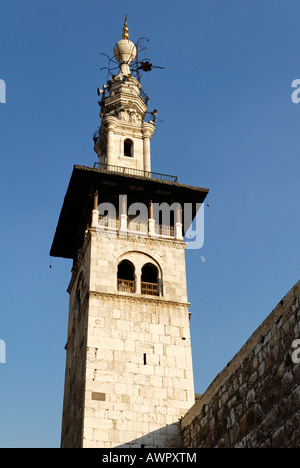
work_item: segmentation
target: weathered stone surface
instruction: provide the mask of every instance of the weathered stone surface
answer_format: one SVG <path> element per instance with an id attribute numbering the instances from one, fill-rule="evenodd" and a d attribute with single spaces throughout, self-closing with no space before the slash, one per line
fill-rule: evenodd
<path id="1" fill-rule="evenodd" d="M 255 332 L 223 371 L 219 374 L 206 391 L 184 417 L 181 423 L 183 443 L 185 447 L 196 448 L 224 447 L 245 448 L 287 448 L 300 447 L 300 364 L 292 361 L 292 342 L 300 337 L 299 319 L 300 313 L 300 283 L 299 281 L 283 299 Z"/>
<path id="2" fill-rule="evenodd" d="M 122 447 L 179 447 L 181 443 L 180 420 L 195 401 L 193 377 L 185 267 L 185 251 L 183 242 L 166 242 L 158 240 L 100 237 L 91 229 L 86 239 L 69 287 L 70 297 L 70 307 L 67 349 L 66 380 L 62 434 L 62 447 L 99 447 L 103 448 Z M 150 262 L 158 267 L 162 285 L 161 296 L 147 296 L 137 292 L 133 293 L 117 291 L 117 270 L 119 262 L 124 259 L 131 261 L 135 267 L 135 272 L 138 276 L 144 264 Z M 76 300 L 79 288 L 81 297 L 85 298 L 78 311 L 76 307 Z"/>

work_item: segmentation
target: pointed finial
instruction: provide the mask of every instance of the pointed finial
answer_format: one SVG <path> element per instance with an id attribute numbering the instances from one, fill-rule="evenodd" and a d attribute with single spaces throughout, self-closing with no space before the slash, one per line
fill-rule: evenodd
<path id="1" fill-rule="evenodd" d="M 127 16 L 126 14 L 125 19 L 123 30 L 122 39 L 127 39 L 128 41 L 129 37 L 128 29 L 127 20 Z"/>

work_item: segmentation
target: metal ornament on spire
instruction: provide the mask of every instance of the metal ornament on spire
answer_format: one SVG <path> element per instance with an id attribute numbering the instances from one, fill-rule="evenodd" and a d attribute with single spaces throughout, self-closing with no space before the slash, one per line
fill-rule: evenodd
<path id="1" fill-rule="evenodd" d="M 122 39 L 128 40 L 129 38 L 129 33 L 127 21 L 127 16 L 126 14 L 125 19 L 123 30 Z"/>

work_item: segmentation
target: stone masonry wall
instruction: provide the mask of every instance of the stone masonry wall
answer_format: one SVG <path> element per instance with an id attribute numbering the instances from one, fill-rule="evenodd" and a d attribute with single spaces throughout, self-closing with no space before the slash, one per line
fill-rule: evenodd
<path id="1" fill-rule="evenodd" d="M 185 256 L 185 245 L 182 241 L 116 236 L 90 229 L 73 270 L 69 287 L 70 301 L 64 404 L 61 447 L 104 448 L 179 447 L 181 443 L 180 420 L 195 402 L 189 319 L 186 285 Z M 119 262 L 125 259 L 133 263 L 135 274 L 135 292 L 118 290 L 117 274 Z M 142 267 L 149 262 L 158 269 L 159 295 L 154 296 L 141 293 Z"/>
<path id="2" fill-rule="evenodd" d="M 193 448 L 289 448 L 300 447 L 300 363 L 293 362 L 297 356 L 297 347 L 293 346 L 293 341 L 300 338 L 300 282 L 298 282 L 281 301 L 226 367 L 215 379 L 202 396 L 188 412 L 182 420 L 181 427 L 184 447 Z"/>
<path id="3" fill-rule="evenodd" d="M 89 324 L 88 331 L 83 439 L 83 447 L 104 448 L 120 447 L 124 448 L 151 447 L 180 447 L 180 428 L 178 422 L 195 400 L 191 365 L 190 342 L 187 307 L 153 300 L 138 299 L 91 293 L 89 311 Z"/>
<path id="4" fill-rule="evenodd" d="M 91 230 L 91 243 L 88 315 L 86 372 L 84 401 L 83 448 L 177 447 L 181 444 L 179 421 L 195 401 L 192 362 L 186 283 L 185 260 L 185 245 L 181 242 L 144 238 L 137 238 L 102 235 Z M 157 267 L 162 293 L 158 296 L 143 295 L 140 291 L 131 292 L 119 291 L 117 285 L 117 276 L 118 264 L 125 259 L 132 262 L 135 270 L 136 286 L 141 280 L 141 270 L 144 264 L 150 262 Z"/>
<path id="5" fill-rule="evenodd" d="M 87 300 L 82 305 L 76 324 L 69 335 L 66 347 L 67 351 L 65 374 L 65 383 L 63 409 L 63 417 L 61 435 L 61 448 L 80 448 L 82 445 L 84 397 L 84 389 L 86 366 L 86 345 L 87 323 Z"/>
<path id="6" fill-rule="evenodd" d="M 84 394 L 87 350 L 86 352 L 88 320 L 88 290 L 87 285 L 89 280 L 90 258 L 89 252 L 90 246 L 88 239 L 86 239 L 83 250 L 79 252 L 77 264 L 72 270 L 72 277 L 68 289 L 70 296 L 67 342 L 65 347 L 66 351 L 65 384 L 64 389 L 63 412 L 61 435 L 61 448 L 79 448 L 82 446 L 83 430 L 84 406 Z M 76 293 L 79 289 L 80 293 L 76 303 Z"/>

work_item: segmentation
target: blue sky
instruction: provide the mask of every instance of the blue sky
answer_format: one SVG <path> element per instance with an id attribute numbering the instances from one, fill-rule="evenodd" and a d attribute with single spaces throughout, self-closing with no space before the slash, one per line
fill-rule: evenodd
<path id="1" fill-rule="evenodd" d="M 205 209 L 205 243 L 203 249 L 187 251 L 187 270 L 195 382 L 195 392 L 202 393 L 292 286 L 299 280 L 300 258 L 299 254 L 300 208 L 299 188 L 300 106 L 291 102 L 292 80 L 300 78 L 299 29 L 300 5 L 297 0 L 265 0 L 129 1 L 106 2 L 90 0 L 3 0 L 0 9 L 0 75 L 7 87 L 6 104 L 0 104 L 1 206 L 1 262 L 2 294 L 0 324 L 0 338 L 6 342 L 7 364 L 0 364 L 0 447 L 58 447 L 60 443 L 68 305 L 67 287 L 72 263 L 68 260 L 53 259 L 51 269 L 49 252 L 63 200 L 74 164 L 93 165 L 96 160 L 91 137 L 99 122 L 96 89 L 106 81 L 106 72 L 99 69 L 107 64 L 102 52 L 112 55 L 114 44 L 120 39 L 124 16 L 128 15 L 130 38 L 134 41 L 143 36 L 150 38 L 147 53 L 155 65 L 164 66 L 164 70 L 156 69 L 143 77 L 142 85 L 151 97 L 150 107 L 157 108 L 162 122 L 152 140 L 152 167 L 154 171 L 178 175 L 181 183 L 210 188 Z"/>

